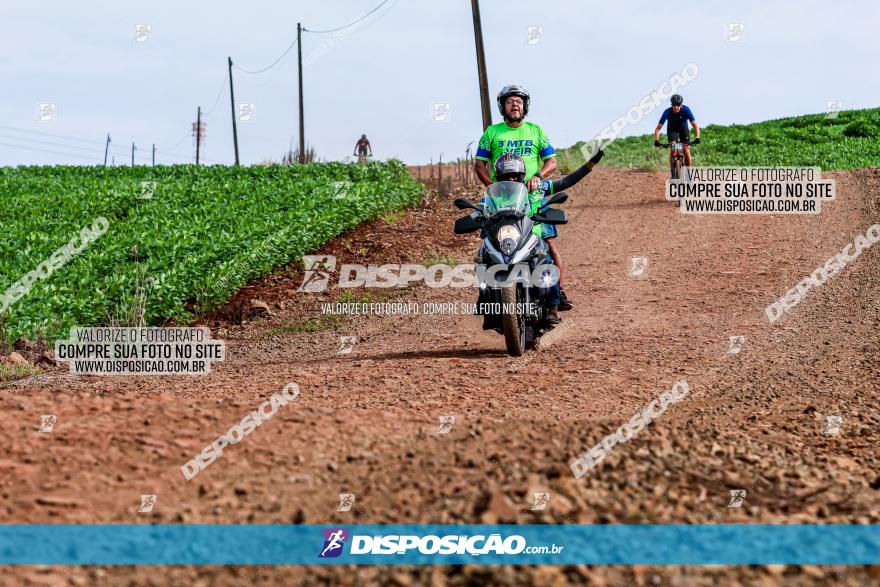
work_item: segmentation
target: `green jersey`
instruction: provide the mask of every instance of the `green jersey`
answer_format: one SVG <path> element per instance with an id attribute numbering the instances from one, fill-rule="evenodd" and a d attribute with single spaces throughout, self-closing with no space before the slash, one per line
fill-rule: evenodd
<path id="1" fill-rule="evenodd" d="M 494 182 L 494 163 L 497 158 L 506 153 L 511 152 L 521 156 L 525 162 L 526 176 L 526 182 L 540 170 L 543 161 L 556 155 L 548 137 L 539 125 L 529 122 L 524 122 L 519 128 L 511 128 L 504 121 L 488 127 L 480 139 L 475 158 L 488 161 L 490 177 Z"/>

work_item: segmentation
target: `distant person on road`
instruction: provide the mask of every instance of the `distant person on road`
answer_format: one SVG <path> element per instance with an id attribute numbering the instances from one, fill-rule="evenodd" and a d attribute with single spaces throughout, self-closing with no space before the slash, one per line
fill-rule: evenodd
<path id="1" fill-rule="evenodd" d="M 700 144 L 700 129 L 690 108 L 683 104 L 683 99 L 681 95 L 675 94 L 670 98 L 671 106 L 664 111 L 655 130 L 655 148 L 660 146 L 659 136 L 665 122 L 667 126 L 667 137 L 669 142 L 675 142 L 680 141 L 684 142 L 684 152 L 685 166 L 691 166 L 691 157 L 688 143 L 690 135 L 688 121 L 693 128 L 695 136 L 692 144 Z M 673 152 L 670 149 L 670 166 L 672 163 Z"/>
<path id="2" fill-rule="evenodd" d="M 360 164 L 367 163 L 368 156 L 372 157 L 372 151 L 370 143 L 365 134 L 364 133 L 355 145 L 355 151 L 353 154 L 358 156 L 358 163 Z"/>
<path id="3" fill-rule="evenodd" d="M 495 179 L 494 166 L 499 157 L 507 153 L 512 153 L 521 157 L 525 163 L 527 188 L 531 191 L 541 189 L 541 183 L 557 168 L 555 151 L 543 129 L 538 124 L 523 121 L 529 110 L 530 97 L 526 89 L 518 85 L 509 85 L 502 88 L 497 97 L 497 104 L 499 111 L 504 118 L 503 122 L 489 126 L 481 137 L 475 157 L 475 171 L 477 176 L 484 185 L 489 186 Z M 572 306 L 564 291 L 565 279 L 564 265 L 554 237 L 545 238 L 553 259 L 560 272 L 559 284 L 561 289 L 561 310 L 569 310 Z"/>

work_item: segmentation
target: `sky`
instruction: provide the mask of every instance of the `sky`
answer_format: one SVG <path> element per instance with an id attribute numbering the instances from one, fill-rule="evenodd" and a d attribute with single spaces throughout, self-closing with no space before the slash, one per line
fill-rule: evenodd
<path id="1" fill-rule="evenodd" d="M 880 76 L 873 73 L 880 58 L 880 3 L 868 0 L 831 3 L 809 0 L 682 1 L 672 4 L 646 0 L 625 2 L 482 0 L 481 9 L 493 122 L 500 122 L 494 97 L 504 84 L 521 83 L 532 95 L 529 119 L 542 125 L 557 149 L 594 136 L 689 63 L 697 63 L 699 75 L 680 90 L 701 125 L 740 123 L 825 111 L 830 100 L 848 109 L 880 106 Z M 314 31 L 338 28 L 363 16 L 382 0 L 327 0 L 323 2 L 240 0 L 123 2 L 42 0 L 37 2 L 7 2 L 0 27 L 0 165 L 102 164 L 105 136 L 111 135 L 110 157 L 118 165 L 131 163 L 131 144 L 136 144 L 136 164 L 149 164 L 155 142 L 158 163 L 191 163 L 195 152 L 191 126 L 201 105 L 206 129 L 203 161 L 226 164 L 234 162 L 227 56 L 242 70 L 257 71 L 270 65 L 295 41 L 297 21 Z M 349 158 L 361 133 L 369 136 L 376 159 L 398 158 L 408 163 L 456 159 L 483 133 L 471 10 L 469 1 L 388 0 L 376 12 L 338 33 L 303 32 L 306 142 L 328 161 Z M 279 159 L 298 138 L 296 46 L 273 67 L 258 75 L 232 69 L 236 104 L 254 104 L 252 120 L 237 124 L 242 164 Z M 621 134 L 651 133 L 661 112 L 659 108 Z M 136 40 L 136 25 L 149 25 L 149 32 Z M 40 104 L 54 104 L 44 112 L 46 120 L 39 120 Z"/>

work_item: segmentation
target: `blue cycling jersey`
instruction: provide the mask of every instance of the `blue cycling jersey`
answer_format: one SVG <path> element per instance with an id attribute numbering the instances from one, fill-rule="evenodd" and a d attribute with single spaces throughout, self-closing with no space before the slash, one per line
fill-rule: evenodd
<path id="1" fill-rule="evenodd" d="M 658 124 L 662 125 L 663 123 L 668 121 L 668 125 L 667 128 L 678 129 L 688 121 L 692 122 L 696 119 L 688 106 L 683 105 L 678 113 L 673 112 L 671 107 L 667 108 L 663 113 Z"/>

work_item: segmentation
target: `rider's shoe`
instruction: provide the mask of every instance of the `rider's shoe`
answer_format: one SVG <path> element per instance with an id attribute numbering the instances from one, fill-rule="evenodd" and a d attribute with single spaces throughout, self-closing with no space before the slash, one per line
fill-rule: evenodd
<path id="1" fill-rule="evenodd" d="M 548 312 L 546 321 L 550 324 L 559 324 L 560 320 L 557 312 L 558 306 L 550 306 Z"/>
<path id="2" fill-rule="evenodd" d="M 560 303 L 558 307 L 559 311 L 567 311 L 572 309 L 573 305 L 571 301 L 567 297 L 564 290 L 560 290 Z"/>

